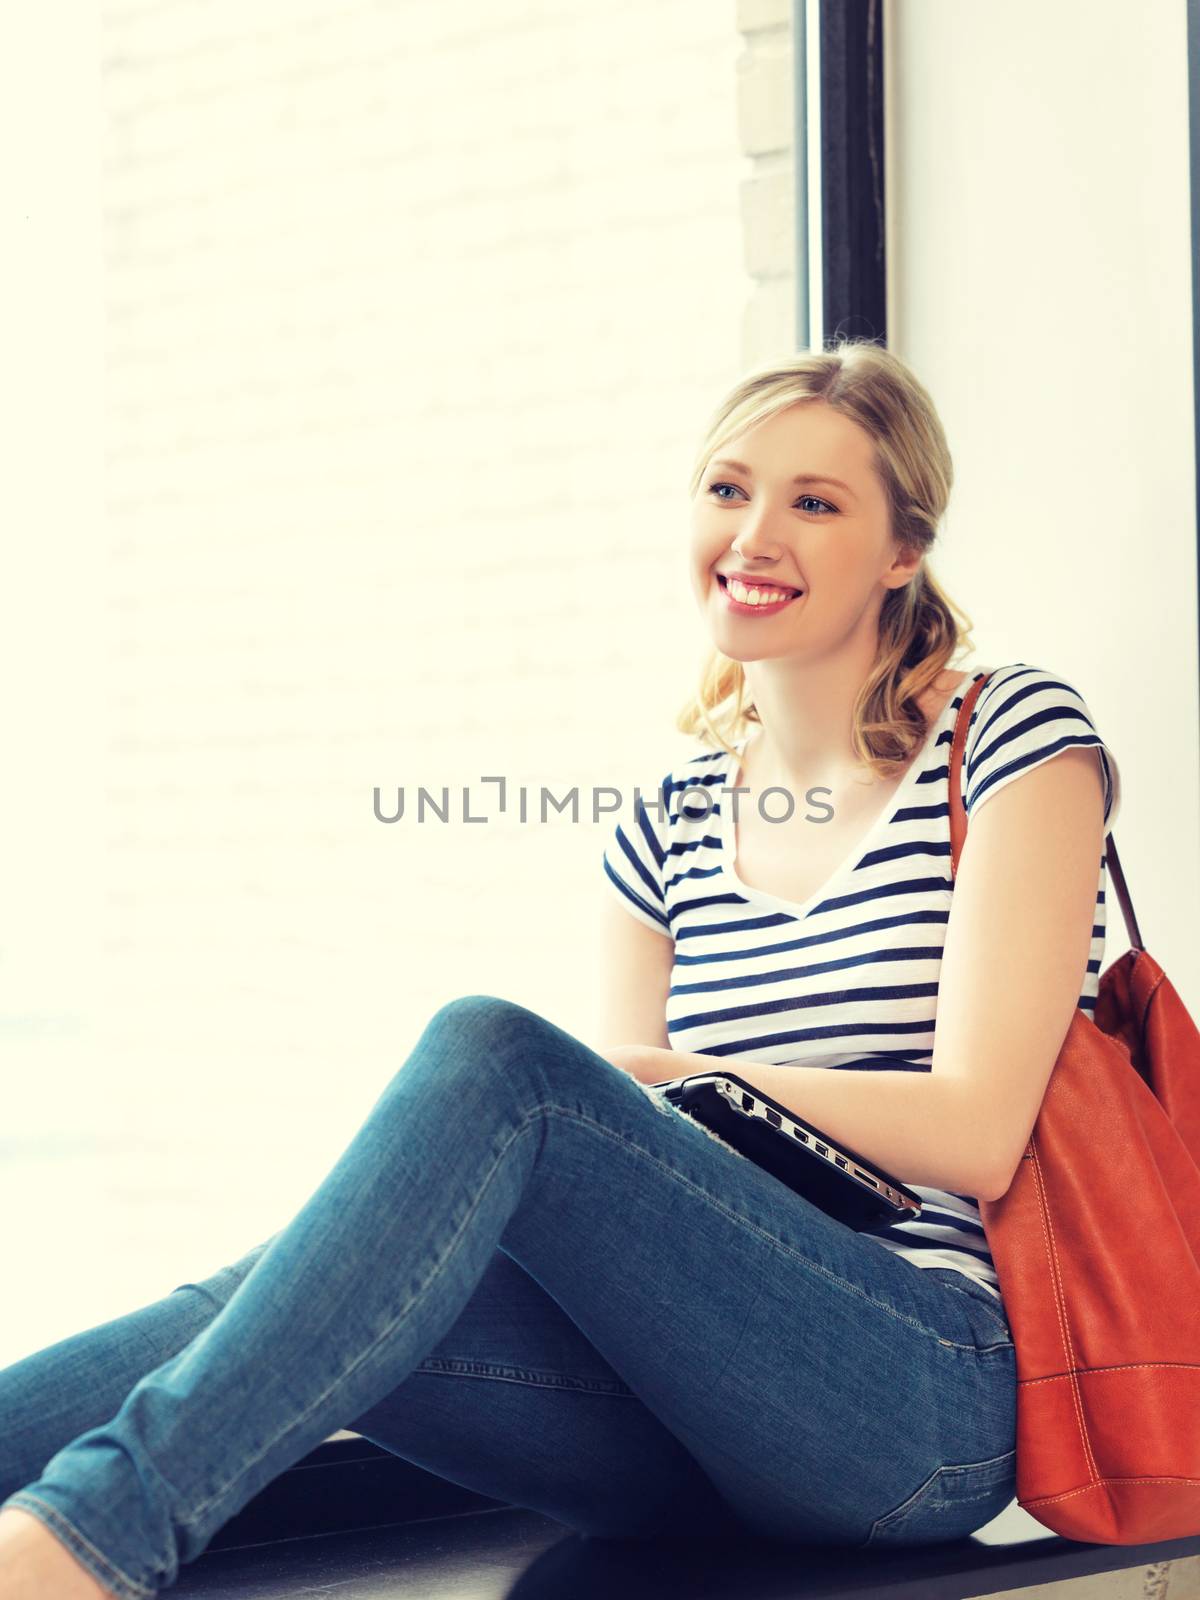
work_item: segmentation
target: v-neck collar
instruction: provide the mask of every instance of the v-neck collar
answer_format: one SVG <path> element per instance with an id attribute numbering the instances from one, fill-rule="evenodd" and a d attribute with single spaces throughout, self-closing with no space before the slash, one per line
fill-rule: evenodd
<path id="1" fill-rule="evenodd" d="M 818 905 L 827 900 L 844 879 L 851 875 L 889 827 L 898 812 L 908 801 L 912 790 L 927 767 L 930 756 L 947 725 L 952 726 L 959 707 L 975 681 L 986 669 L 970 671 L 954 691 L 931 727 L 921 748 L 910 764 L 888 804 L 825 882 L 803 903 L 793 902 L 744 883 L 736 873 L 736 832 L 732 812 L 732 794 L 723 795 L 719 811 L 720 866 L 722 875 L 740 898 L 799 920 L 806 918 Z M 724 787 L 730 791 L 740 783 L 745 747 L 750 737 L 747 733 L 735 747 L 738 751 L 737 763 L 728 767 Z M 739 805 L 749 797 L 740 795 Z"/>

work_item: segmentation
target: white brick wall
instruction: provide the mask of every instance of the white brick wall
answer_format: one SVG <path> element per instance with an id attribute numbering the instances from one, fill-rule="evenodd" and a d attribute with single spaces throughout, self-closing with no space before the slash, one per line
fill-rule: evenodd
<path id="1" fill-rule="evenodd" d="M 740 42 L 723 3 L 505 8 L 503 26 L 428 6 L 224 3 L 106 8 L 105 226 L 110 396 L 109 474 L 108 1021 L 124 1047 L 155 1061 L 167 1039 L 187 1058 L 274 1093 L 302 1072 L 311 1092 L 372 1095 L 438 1002 L 473 989 L 508 994 L 584 1031 L 590 1024 L 587 970 L 602 829 L 377 825 L 370 790 L 506 773 L 565 790 L 671 744 L 670 713 L 692 679 L 702 648 L 682 565 L 687 461 L 704 411 L 739 364 L 739 319 L 748 291 L 739 218 L 735 64 Z M 453 574 L 454 598 L 440 611 L 417 574 L 422 565 Z M 611 584 L 621 559 L 635 557 L 649 575 L 640 597 Z"/>
<path id="2" fill-rule="evenodd" d="M 796 323 L 795 293 L 794 82 L 790 0 L 739 0 L 738 21 L 747 45 L 738 63 L 738 110 L 741 147 L 749 158 L 749 172 L 741 187 L 746 269 L 754 284 L 743 315 L 742 348 L 746 367 L 760 364 L 794 348 Z"/>
<path id="3" fill-rule="evenodd" d="M 60 898 L 82 929 L 75 965 L 38 993 L 87 1023 L 78 1039 L 61 1041 L 55 1086 L 29 1087 L 26 1126 L 143 1132 L 206 1151 L 273 1132 L 278 1212 L 250 1200 L 255 1177 L 229 1162 L 202 1235 L 219 1257 L 286 1219 L 282 1200 L 342 1147 L 437 1005 L 460 992 L 506 994 L 588 1035 L 605 824 L 378 825 L 371 789 L 472 783 L 474 813 L 491 804 L 481 773 L 562 791 L 657 776 L 689 745 L 671 727 L 707 647 L 686 576 L 687 477 L 703 421 L 746 360 L 745 319 L 755 291 L 743 215 L 762 155 L 741 150 L 765 69 L 745 70 L 761 48 L 782 57 L 778 25 L 713 0 L 455 6 L 317 0 L 109 0 L 101 9 L 99 184 L 103 261 L 80 250 L 74 283 L 104 296 L 99 326 L 106 365 L 103 499 L 66 515 L 65 483 L 42 483 L 47 584 L 90 569 L 72 647 L 79 688 L 53 704 L 59 746 L 92 749 L 75 859 L 88 869 Z M 68 106 L 56 105 L 51 12 L 37 87 L 62 138 Z M 53 964 L 53 921 L 23 954 L 25 979 Z M 28 806 L 34 854 L 62 853 Z M 87 166 L 95 131 L 82 119 L 70 155 Z M 418 568 L 453 575 L 443 610 Z M 108 1258 L 96 1278 L 119 1306 L 122 1279 Z M 18 944 L 22 906 L 10 906 L 5 942 Z M 45 623 L 12 608 L 29 644 Z M 617 578 L 635 560 L 641 585 Z"/>

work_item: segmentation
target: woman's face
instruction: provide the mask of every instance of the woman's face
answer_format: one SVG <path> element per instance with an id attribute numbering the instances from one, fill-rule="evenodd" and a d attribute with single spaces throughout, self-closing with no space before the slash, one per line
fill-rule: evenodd
<path id="1" fill-rule="evenodd" d="M 698 603 L 721 653 L 739 661 L 785 656 L 822 656 L 865 628 L 874 640 L 885 591 L 910 579 L 920 556 L 898 557 L 889 530 L 889 512 L 883 489 L 872 465 L 873 441 L 856 423 L 819 401 L 800 401 L 768 417 L 722 447 L 709 462 L 692 505 L 691 578 Z M 781 603 L 753 609 L 739 605 L 719 574 L 745 572 L 800 592 Z"/>

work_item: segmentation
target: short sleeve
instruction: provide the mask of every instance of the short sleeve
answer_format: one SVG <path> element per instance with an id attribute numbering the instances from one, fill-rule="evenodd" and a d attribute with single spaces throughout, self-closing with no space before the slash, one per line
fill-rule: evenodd
<path id="1" fill-rule="evenodd" d="M 664 886 L 667 853 L 663 843 L 667 827 L 665 798 L 670 792 L 669 774 L 655 787 L 631 788 L 609 836 L 603 855 L 603 867 L 606 878 L 631 914 L 659 933 L 672 937 Z"/>
<path id="2" fill-rule="evenodd" d="M 1069 747 L 1093 747 L 1098 751 L 1105 791 L 1105 833 L 1112 829 L 1119 809 L 1121 788 L 1118 764 L 1101 737 L 1082 696 L 1068 680 L 1052 672 L 1022 663 L 995 671 L 978 695 L 965 745 L 964 807 L 969 818 L 982 803 L 1009 783 Z"/>

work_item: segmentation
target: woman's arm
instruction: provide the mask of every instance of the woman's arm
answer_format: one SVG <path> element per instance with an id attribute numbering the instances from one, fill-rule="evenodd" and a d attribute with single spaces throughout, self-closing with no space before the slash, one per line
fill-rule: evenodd
<path id="1" fill-rule="evenodd" d="M 960 859 L 941 964 L 933 1059 L 931 1072 L 837 1070 L 761 1063 L 634 1046 L 618 1064 L 645 1083 L 724 1066 L 907 1182 L 994 1200 L 1007 1190 L 1032 1131 L 1050 1075 L 1079 999 L 1090 950 L 1104 832 L 1102 774 L 1094 749 L 1069 748 L 998 790 L 972 817 Z"/>
<path id="2" fill-rule="evenodd" d="M 995 1181 L 981 1159 L 988 1151 L 979 1133 L 963 1133 L 972 1124 L 971 1103 L 961 1084 L 952 1078 L 936 1079 L 932 1073 L 893 1070 L 843 1071 L 800 1065 L 773 1065 L 649 1047 L 629 1047 L 613 1062 L 642 1082 L 651 1083 L 725 1067 L 826 1132 L 887 1169 L 905 1182 L 988 1198 Z M 619 1052 L 603 1052 L 610 1059 Z"/>
<path id="3" fill-rule="evenodd" d="M 674 940 L 667 934 L 654 930 L 629 912 L 605 884 L 601 906 L 600 961 L 597 979 L 598 1013 L 593 1031 L 594 1047 L 603 1056 L 624 1049 L 630 1041 L 661 1046 L 667 1045 L 665 1010 L 674 956 Z"/>

